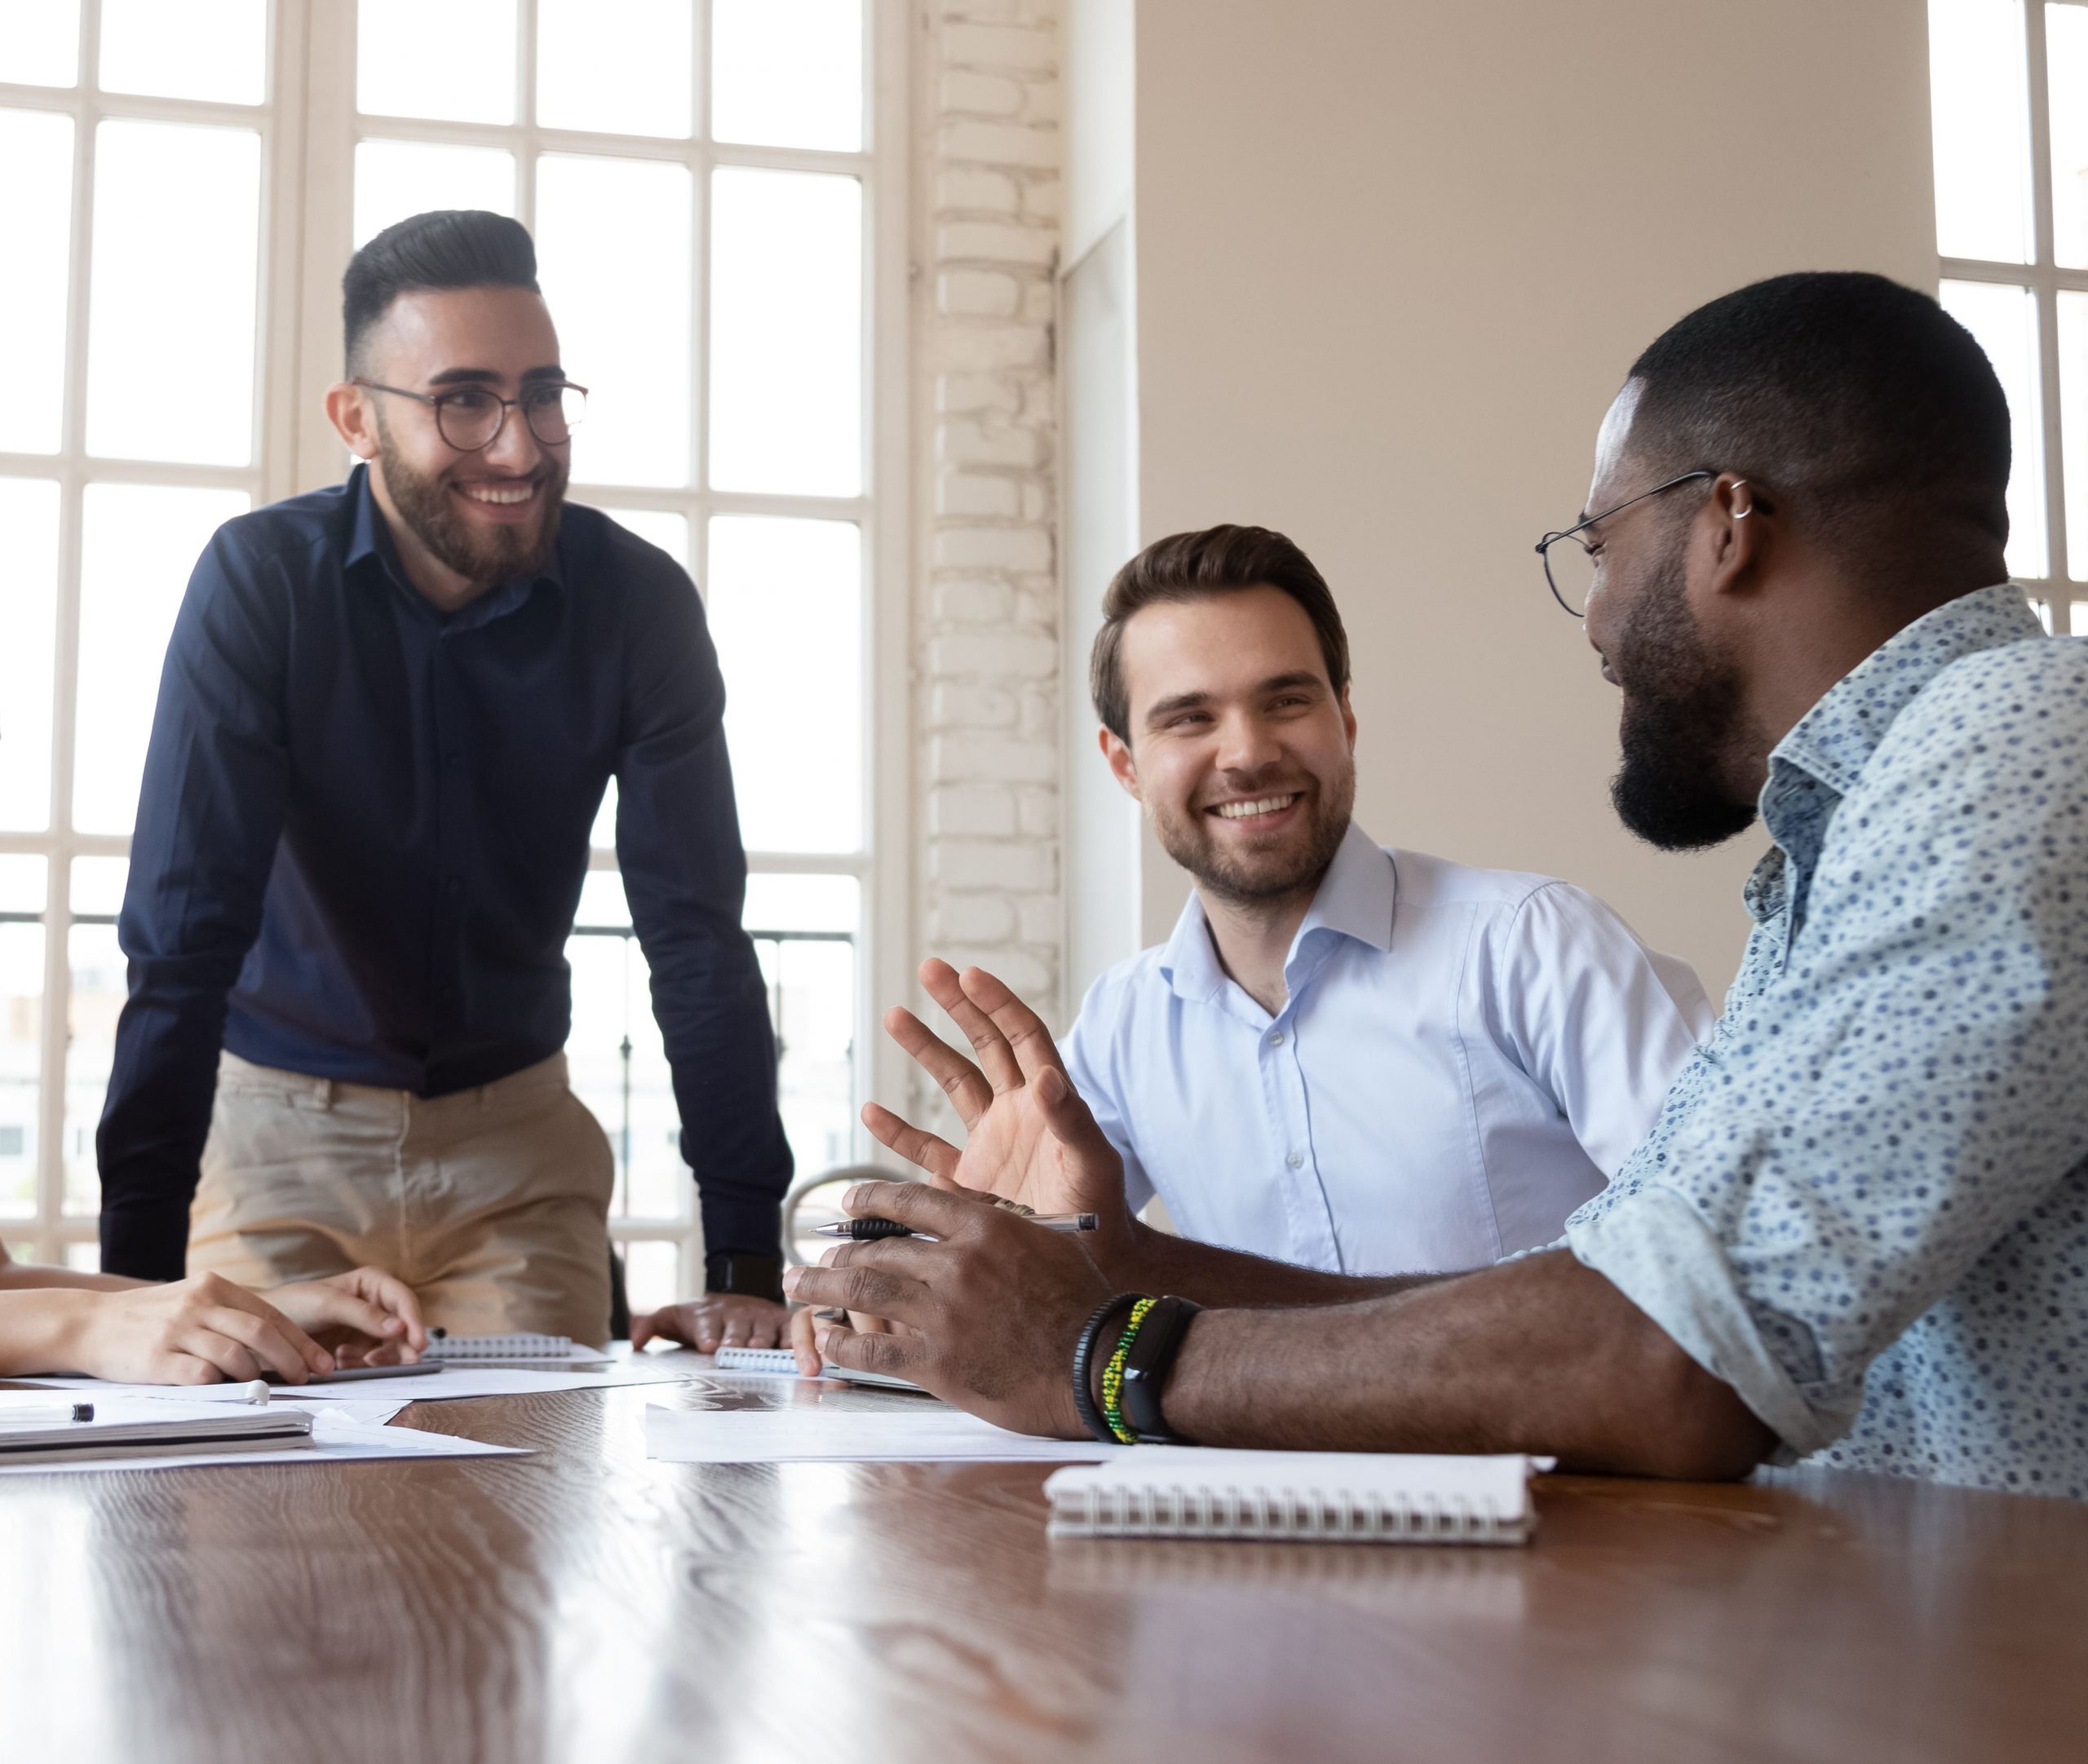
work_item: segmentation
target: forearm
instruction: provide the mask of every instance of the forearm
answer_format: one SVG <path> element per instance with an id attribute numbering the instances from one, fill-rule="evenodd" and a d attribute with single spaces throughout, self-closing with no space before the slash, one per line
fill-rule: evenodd
<path id="1" fill-rule="evenodd" d="M 1188 1240 L 1135 1223 L 1122 1249 L 1097 1256 L 1105 1271 L 1122 1290 L 1179 1295 L 1210 1307 L 1320 1306 L 1345 1305 L 1405 1292 L 1450 1276 L 1431 1275 L 1360 1277 L 1332 1274 Z"/>
<path id="2" fill-rule="evenodd" d="M 129 1289 L 146 1283 L 113 1275 L 83 1272 L 64 1267 L 11 1262 L 0 1263 L 0 1292 L 36 1290 L 72 1290 L 113 1291 Z"/>
<path id="3" fill-rule="evenodd" d="M 9 1267 L 0 1274 L 0 1376 L 11 1377 L 67 1373 L 75 1370 L 79 1364 L 77 1346 L 86 1313 L 95 1300 L 95 1294 L 75 1290 L 17 1289 L 27 1284 L 18 1278 L 23 1273 L 39 1271 Z"/>
<path id="4" fill-rule="evenodd" d="M 1772 1449 L 1775 1438 L 1725 1385 L 1697 1366 L 1608 1281 L 1564 1252 L 1554 1252 L 1356 1304 L 1315 1308 L 1216 1311 L 1195 1319 L 1164 1392 L 1165 1414 L 1174 1430 L 1205 1445 L 1451 1452 L 1523 1452 L 1555 1455 L 1565 1469 L 1705 1479 L 1742 1476 Z"/>

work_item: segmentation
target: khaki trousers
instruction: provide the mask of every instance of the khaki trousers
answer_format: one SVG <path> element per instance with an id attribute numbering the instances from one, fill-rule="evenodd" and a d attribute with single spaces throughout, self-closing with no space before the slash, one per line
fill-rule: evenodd
<path id="1" fill-rule="evenodd" d="M 192 1209 L 187 1266 L 259 1288 L 333 1275 L 365 1263 L 387 1268 L 417 1291 L 428 1324 L 460 1335 L 534 1330 L 599 1346 L 608 1340 L 610 1305 L 607 1217 L 613 1183 L 613 1156 L 600 1125 L 569 1089 L 563 1054 L 480 1088 L 428 1100 L 408 1092 L 338 1082 L 253 1064 L 228 1052 L 222 1054 L 213 1116 Z"/>

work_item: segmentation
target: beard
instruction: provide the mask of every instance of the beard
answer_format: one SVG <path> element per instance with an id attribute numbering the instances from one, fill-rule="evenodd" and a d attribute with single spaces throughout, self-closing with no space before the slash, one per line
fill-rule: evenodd
<path id="1" fill-rule="evenodd" d="M 515 577 L 533 575 L 546 567 L 555 546 L 568 473 L 564 463 L 547 453 L 542 457 L 543 507 L 537 521 L 527 525 L 475 528 L 453 505 L 449 471 L 422 473 L 409 465 L 392 441 L 380 413 L 378 427 L 383 451 L 384 483 L 403 521 L 437 561 L 470 581 L 487 586 Z"/>
<path id="2" fill-rule="evenodd" d="M 1657 847 L 1674 851 L 1716 846 L 1745 830 L 1757 818 L 1754 801 L 1737 799 L 1722 781 L 1729 758 L 1745 733 L 1741 686 L 1737 670 L 1708 645 L 1686 598 L 1679 555 L 1666 563 L 1635 598 L 1635 616 L 1617 639 L 1608 660 L 1624 694 L 1621 720 L 1621 767 L 1610 785 L 1612 804 L 1628 830 Z"/>
<path id="3" fill-rule="evenodd" d="M 1167 855 L 1213 895 L 1234 906 L 1271 905 L 1316 890 L 1347 834 L 1353 808 L 1355 777 L 1352 764 L 1335 776 L 1322 789 L 1315 779 L 1303 785 L 1307 814 L 1299 825 L 1245 850 L 1222 850 L 1203 811 L 1154 807 L 1152 817 L 1157 835 Z M 1284 794 L 1290 787 L 1273 785 L 1241 788 L 1241 794 Z"/>

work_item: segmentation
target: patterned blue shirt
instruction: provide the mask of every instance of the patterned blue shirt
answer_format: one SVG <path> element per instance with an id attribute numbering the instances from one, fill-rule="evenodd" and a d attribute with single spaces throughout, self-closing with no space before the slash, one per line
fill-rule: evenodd
<path id="1" fill-rule="evenodd" d="M 1740 1395 L 1784 1442 L 1779 1461 L 1814 1452 L 1825 1464 L 2088 1499 L 2088 642 L 2044 637 L 2019 590 L 2005 584 L 1962 597 L 1907 626 L 1826 693 L 1774 749 L 1760 809 L 1774 842 L 1745 891 L 1755 928 L 1714 1038 L 1685 1065 L 1652 1132 L 1610 1186 L 1568 1219 L 1565 1241 Z"/>

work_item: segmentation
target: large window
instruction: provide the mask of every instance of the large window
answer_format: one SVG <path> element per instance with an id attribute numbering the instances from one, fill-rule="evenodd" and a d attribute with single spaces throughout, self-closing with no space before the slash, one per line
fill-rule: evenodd
<path id="1" fill-rule="evenodd" d="M 873 927 L 891 909 L 876 866 L 881 809 L 869 731 L 875 597 L 895 542 L 877 519 L 905 427 L 883 406 L 898 378 L 869 343 L 898 260 L 883 239 L 877 66 L 896 46 L 850 0 L 41 0 L 0 7 L 0 236 L 10 241 L 0 316 L 16 373 L 0 411 L 0 525 L 11 542 L 0 612 L 0 1230 L 21 1253 L 92 1266 L 98 1190 L 92 1143 L 125 979 L 113 930 L 160 660 L 188 569 L 211 528 L 234 512 L 342 475 L 347 459 L 316 405 L 339 367 L 338 280 L 349 250 L 387 223 L 427 208 L 471 206 L 519 215 L 533 230 L 568 372 L 593 389 L 572 491 L 682 559 L 702 586 L 728 683 L 728 731 L 754 876 L 747 907 L 783 1048 L 784 1114 L 802 1173 L 854 1157 Z M 645 974 L 616 873 L 611 790 L 573 944 L 574 1082 L 608 1130 L 620 1169 L 613 1223 L 641 1306 L 699 1283 L 701 1240 Z"/>
<path id="2" fill-rule="evenodd" d="M 2050 629 L 2088 635 L 2088 0 L 1929 0 L 1937 221 L 1943 303 L 1979 338 L 1996 367 L 2014 413 L 2015 466 L 2010 495 L 2009 571 L 2028 588 Z"/>

